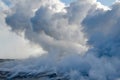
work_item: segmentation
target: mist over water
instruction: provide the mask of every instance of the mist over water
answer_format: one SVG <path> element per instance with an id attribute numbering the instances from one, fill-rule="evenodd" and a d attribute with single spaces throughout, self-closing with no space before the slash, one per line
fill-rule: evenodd
<path id="1" fill-rule="evenodd" d="M 23 71 L 27 72 L 31 72 L 35 73 L 39 72 L 50 71 L 62 74 L 63 76 L 68 75 L 70 79 L 71 80 L 119 80 L 120 78 L 120 23 L 120 2 L 118 1 L 116 2 L 106 10 L 106 7 L 101 4 L 100 4 L 94 0 L 78 0 L 74 2 L 73 2 L 68 6 L 64 5 L 63 3 L 58 0 L 23 0 L 14 0 L 11 2 L 13 6 L 10 9 L 10 11 L 5 19 L 8 26 L 11 27 L 11 31 L 12 31 L 19 35 L 24 33 L 24 38 L 28 40 L 33 44 L 39 45 L 45 52 L 46 53 L 40 56 L 18 61 L 6 62 L 1 65 L 0 69 L 2 70 L 6 70 L 6 69 L 13 72 L 13 76 L 19 72 Z"/>

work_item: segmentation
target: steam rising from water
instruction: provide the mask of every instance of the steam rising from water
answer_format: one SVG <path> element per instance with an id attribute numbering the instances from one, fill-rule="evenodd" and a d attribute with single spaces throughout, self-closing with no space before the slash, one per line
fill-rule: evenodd
<path id="1" fill-rule="evenodd" d="M 69 75 L 70 79 L 71 80 L 118 80 L 120 77 L 120 26 L 120 13 L 119 15 L 120 9 L 120 3 L 119 1 L 113 4 L 110 8 L 106 10 L 106 6 L 105 8 L 101 5 L 103 7 L 99 7 L 98 4 L 99 3 L 94 0 L 79 0 L 70 4 L 69 6 L 66 6 L 58 0 L 54 1 L 55 0 L 33 0 L 35 1 L 29 0 L 13 0 L 12 5 L 13 3 L 13 7 L 11 9 L 11 13 L 7 15 L 6 19 L 6 23 L 10 26 L 12 31 L 18 34 L 20 34 L 24 33 L 25 39 L 28 39 L 30 42 L 40 46 L 46 53 L 39 57 L 35 58 L 31 58 L 21 61 L 16 61 L 9 63 L 3 64 L 1 68 L 2 69 L 8 69 L 12 71 L 33 71 L 47 71 L 51 70 L 65 75 Z"/>

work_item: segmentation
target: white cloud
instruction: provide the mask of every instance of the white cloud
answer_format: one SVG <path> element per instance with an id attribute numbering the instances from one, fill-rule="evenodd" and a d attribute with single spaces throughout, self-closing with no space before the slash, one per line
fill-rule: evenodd
<path id="1" fill-rule="evenodd" d="M 37 46 L 29 44 L 30 43 L 23 38 L 17 35 L 12 32 L 10 32 L 10 28 L 7 28 L 9 27 L 5 24 L 5 20 L 6 14 L 4 14 L 5 9 L 6 10 L 9 10 L 8 6 L 6 5 L 1 1 L 0 2 L 0 9 L 1 7 L 0 16 L 0 58 L 14 58 L 12 59 L 17 58 L 26 58 L 30 56 L 39 54 L 43 53 L 41 48 L 40 48 Z"/>
<path id="2" fill-rule="evenodd" d="M 3 10 L 7 10 L 8 8 L 8 6 L 4 4 L 5 3 L 0 0 L 0 12 Z"/>

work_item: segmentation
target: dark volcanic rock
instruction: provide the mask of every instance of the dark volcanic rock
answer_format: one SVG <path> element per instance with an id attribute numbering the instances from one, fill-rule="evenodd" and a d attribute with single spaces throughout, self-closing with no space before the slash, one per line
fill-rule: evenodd
<path id="1" fill-rule="evenodd" d="M 2 70 L 1 68 L 0 73 L 0 80 L 69 80 L 68 76 L 63 76 L 62 74 L 53 72 L 54 71 L 50 71 L 38 72 L 15 72 L 6 70 Z M 0 59 L 0 63 L 6 62 L 9 61 L 14 61 L 14 59 Z"/>
<path id="2" fill-rule="evenodd" d="M 67 76 L 63 76 L 54 72 L 48 72 L 50 71 L 36 73 L 24 72 L 13 73 L 9 71 L 0 71 L 0 80 L 2 79 L 5 80 L 31 80 L 29 79 L 38 80 L 45 80 L 45 79 L 48 80 L 48 79 L 51 80 L 69 80 Z M 44 79 L 43 79 L 43 78 L 44 78 Z"/>
<path id="3" fill-rule="evenodd" d="M 0 63 L 3 62 L 10 61 L 14 61 L 14 59 L 0 59 Z"/>

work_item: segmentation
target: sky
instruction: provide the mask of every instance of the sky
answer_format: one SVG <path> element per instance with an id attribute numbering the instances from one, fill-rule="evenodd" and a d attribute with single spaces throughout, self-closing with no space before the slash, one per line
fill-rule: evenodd
<path id="1" fill-rule="evenodd" d="M 73 1 L 75 0 L 60 0 L 66 3 L 67 4 L 68 4 Z"/>
<path id="2" fill-rule="evenodd" d="M 40 52 L 39 48 L 38 48 L 35 46 L 29 44 L 29 42 L 27 42 L 22 38 L 18 36 L 14 33 L 10 32 L 8 28 L 3 29 L 3 26 L 0 26 L 0 58 L 16 58 L 14 57 L 18 58 L 21 57 L 19 58 L 27 57 L 31 55 L 32 55 L 37 52 L 38 54 Z M 111 5 L 114 0 L 97 0 L 100 1 L 102 4 L 107 5 Z M 73 1 L 75 0 L 61 0 L 65 3 L 68 4 Z M 9 3 L 9 0 L 3 0 L 7 5 L 11 5 Z M 28 53 L 26 54 L 23 56 L 22 57 L 21 52 Z M 7 8 L 7 6 L 4 6 L 4 8 Z M 9 45 L 13 44 L 12 45 L 12 46 Z M 11 51 L 11 55 L 10 53 Z M 19 57 L 16 57 L 17 56 Z"/>
<path id="3" fill-rule="evenodd" d="M 97 0 L 100 2 L 105 5 L 110 5 L 116 0 Z M 75 0 L 61 0 L 67 4 Z"/>
<path id="4" fill-rule="evenodd" d="M 100 2 L 105 5 L 110 5 L 116 0 L 97 0 Z"/>

